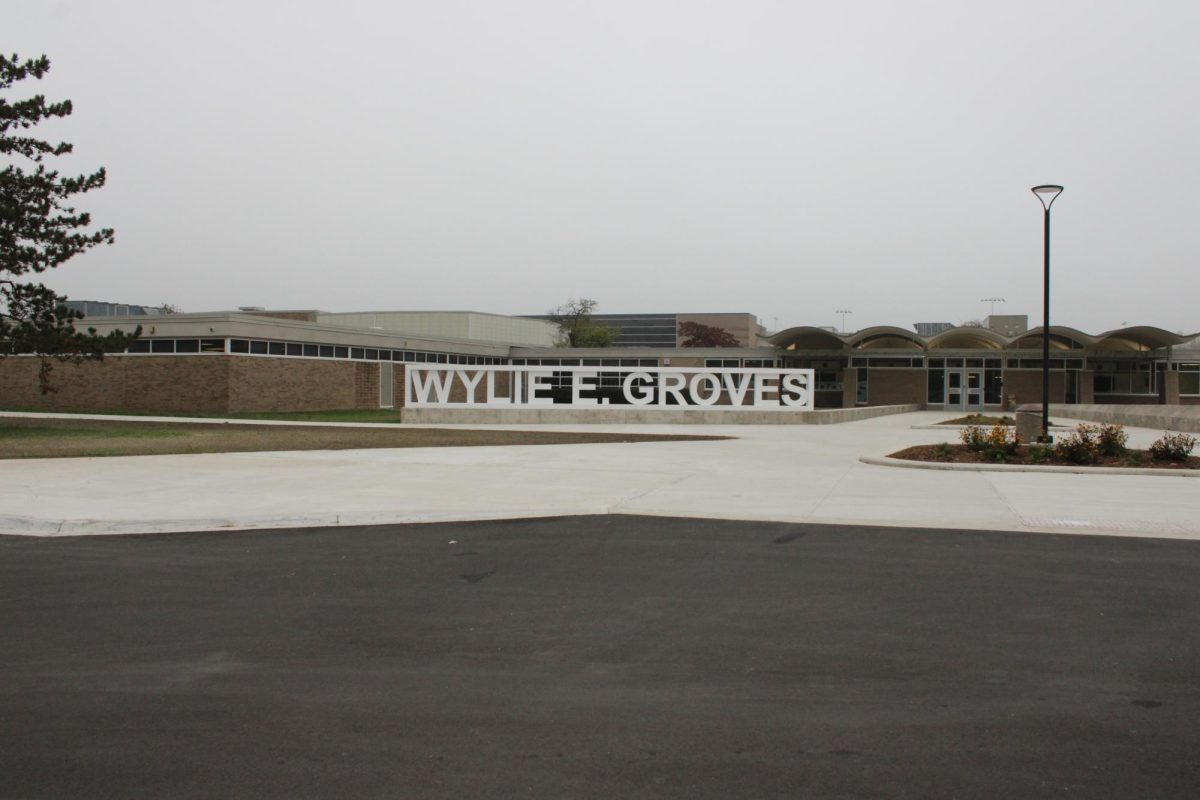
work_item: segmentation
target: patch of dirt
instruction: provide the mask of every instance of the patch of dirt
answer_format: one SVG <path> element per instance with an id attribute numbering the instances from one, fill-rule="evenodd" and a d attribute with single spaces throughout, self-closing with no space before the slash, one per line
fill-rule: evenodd
<path id="1" fill-rule="evenodd" d="M 1002 462 L 987 459 L 981 452 L 970 450 L 963 444 L 945 445 L 917 445 L 893 453 L 888 457 L 905 460 L 945 463 L 998 463 L 1061 466 L 1118 467 L 1131 467 L 1175 470 L 1186 469 L 1200 469 L 1200 457 L 1192 456 L 1185 462 L 1154 461 L 1146 450 L 1129 450 L 1124 456 L 1102 456 L 1095 464 L 1081 465 L 1058 459 L 1032 461 L 1028 459 L 1029 446 L 1019 446 L 1017 454 Z M 1134 453 L 1141 453 L 1141 463 L 1134 463 L 1129 456 Z"/>

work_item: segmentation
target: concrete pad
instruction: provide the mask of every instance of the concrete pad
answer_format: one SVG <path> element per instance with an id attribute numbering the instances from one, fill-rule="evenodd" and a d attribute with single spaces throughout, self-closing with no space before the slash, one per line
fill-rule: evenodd
<path id="1" fill-rule="evenodd" d="M 1200 538 L 1200 495 L 1193 481 L 1097 474 L 1064 475 L 938 472 L 861 464 L 860 455 L 884 455 L 914 444 L 955 441 L 958 431 L 913 429 L 948 417 L 944 412 L 920 412 L 825 426 L 687 426 L 687 432 L 737 437 L 730 440 L 462 448 L 430 448 L 218 454 L 0 461 L 0 532 L 49 535 L 490 519 L 618 512 L 666 516 L 937 527 L 961 529 L 1051 531 Z M 537 430 L 680 432 L 677 425 L 539 425 Z M 1131 445 L 1144 447 L 1161 434 L 1158 430 L 1130 429 Z M 518 429 L 522 426 L 473 425 L 465 427 Z"/>

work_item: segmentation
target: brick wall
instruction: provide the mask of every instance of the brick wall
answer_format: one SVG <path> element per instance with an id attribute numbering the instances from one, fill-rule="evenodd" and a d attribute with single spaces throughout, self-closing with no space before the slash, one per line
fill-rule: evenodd
<path id="1" fill-rule="evenodd" d="M 38 358 L 12 357 L 0 359 L 0 407 L 72 411 L 148 411 L 213 412 L 320 410 L 379 407 L 379 364 L 346 361 L 221 355 L 175 356 L 108 356 L 101 362 L 87 362 L 78 365 L 55 362 L 51 381 L 58 391 L 42 396 L 37 389 Z M 398 402 L 402 403 L 403 369 L 396 365 L 395 376 Z"/>
<path id="2" fill-rule="evenodd" d="M 323 410 L 378 407 L 377 365 L 343 361 L 309 359 L 227 356 L 230 362 L 229 411 L 276 411 Z M 371 405 L 358 404 L 358 367 L 376 370 L 375 394 Z M 185 357 L 175 357 L 181 360 L 190 360 Z"/>
<path id="3" fill-rule="evenodd" d="M 1006 400 L 1011 395 L 1016 395 L 1016 405 L 1029 404 L 1040 404 L 1042 400 L 1042 372 L 1036 369 L 1026 370 L 1006 370 L 1002 372 L 1003 387 L 1002 391 Z M 1065 403 L 1065 373 L 1061 371 L 1050 371 L 1050 403 Z"/>
<path id="4" fill-rule="evenodd" d="M 868 404 L 873 406 L 917 403 L 922 405 L 926 402 L 927 384 L 926 371 L 922 369 L 868 369 Z"/>
<path id="5" fill-rule="evenodd" d="M 37 377 L 40 360 L 32 357 L 11 357 L 0 359 L 0 406 L 7 408 L 25 408 L 72 411 L 197 411 L 221 413 L 228 410 L 229 358 L 224 356 L 126 356 L 110 355 L 101 362 L 90 361 L 79 364 L 53 362 L 51 381 L 56 391 L 47 395 L 40 394 Z"/>

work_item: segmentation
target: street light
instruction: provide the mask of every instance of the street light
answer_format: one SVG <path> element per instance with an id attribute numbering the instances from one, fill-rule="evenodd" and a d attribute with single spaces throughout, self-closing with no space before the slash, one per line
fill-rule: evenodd
<path id="1" fill-rule="evenodd" d="M 1052 441 L 1048 432 L 1049 404 L 1049 348 L 1050 266 L 1050 210 L 1053 203 L 1064 187 L 1060 185 L 1038 185 L 1030 190 L 1037 196 L 1044 208 L 1044 284 L 1043 313 L 1042 406 L 1042 424 L 1039 442 L 1047 444 Z"/>
<path id="2" fill-rule="evenodd" d="M 846 316 L 854 313 L 850 310 L 838 310 L 834 312 L 842 316 L 842 329 L 843 333 L 847 332 L 846 329 Z"/>
<path id="3" fill-rule="evenodd" d="M 987 303 L 991 304 L 990 315 L 994 316 L 995 312 L 995 305 L 997 302 L 1002 303 L 1006 302 L 1005 298 L 997 297 L 991 297 L 987 298 L 981 298 L 980 303 Z"/>

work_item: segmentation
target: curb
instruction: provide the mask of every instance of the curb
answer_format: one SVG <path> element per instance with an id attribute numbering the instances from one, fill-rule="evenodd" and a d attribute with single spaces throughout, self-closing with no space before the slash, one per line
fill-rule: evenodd
<path id="1" fill-rule="evenodd" d="M 991 426 L 984 425 L 980 426 L 958 425 L 934 424 L 928 425 L 912 425 L 909 429 L 916 430 L 932 430 L 955 431 L 960 431 L 970 427 L 979 427 L 990 428 Z M 1048 427 L 1053 431 L 1073 431 L 1075 427 L 1055 424 Z"/>
<path id="2" fill-rule="evenodd" d="M 607 508 L 592 508 L 567 512 L 561 509 L 523 509 L 491 513 L 463 514 L 430 512 L 424 513 L 383 512 L 360 514 L 319 513 L 271 516 L 249 516 L 242 518 L 192 518 L 131 520 L 60 519 L 7 516 L 0 517 L 0 536 L 18 536 L 41 538 L 104 535 L 118 535 L 208 532 L 235 532 L 284 528 L 341 527 L 458 522 L 493 521 L 513 519 L 555 517 L 569 513 L 573 516 L 595 515 L 609 513 Z"/>
<path id="3" fill-rule="evenodd" d="M 866 464 L 879 466 L 947 471 L 990 472 L 1033 472 L 1102 475 L 1127 475 L 1184 478 L 1200 478 L 1200 470 L 1189 469 L 1185 470 L 1158 469 L 1123 467 L 1099 467 L 976 463 L 970 464 L 919 461 L 871 456 L 860 456 L 857 460 Z"/>

